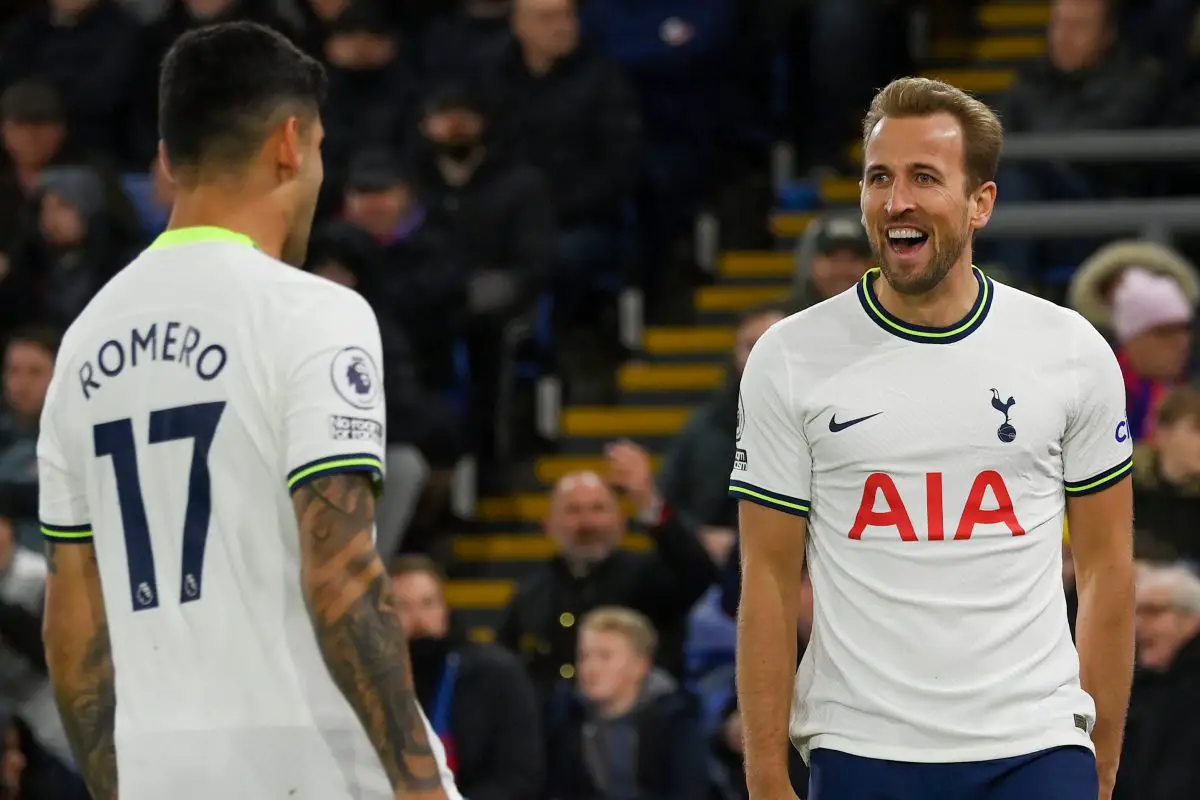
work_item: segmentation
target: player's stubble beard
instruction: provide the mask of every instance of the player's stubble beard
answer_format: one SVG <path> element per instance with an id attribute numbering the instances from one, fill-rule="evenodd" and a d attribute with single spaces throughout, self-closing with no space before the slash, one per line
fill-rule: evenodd
<path id="1" fill-rule="evenodd" d="M 869 238 L 875 261 L 880 267 L 881 273 L 895 291 L 902 295 L 917 296 L 929 293 L 942 282 L 962 256 L 970 243 L 971 233 L 968 221 L 968 213 L 965 209 L 960 226 L 948 232 L 944 240 L 941 230 L 919 226 L 924 230 L 930 230 L 927 246 L 932 249 L 928 262 L 921 272 L 911 277 L 905 276 L 890 266 L 889 257 L 896 255 L 887 243 L 886 225 L 907 220 L 902 219 L 885 221 Z"/>

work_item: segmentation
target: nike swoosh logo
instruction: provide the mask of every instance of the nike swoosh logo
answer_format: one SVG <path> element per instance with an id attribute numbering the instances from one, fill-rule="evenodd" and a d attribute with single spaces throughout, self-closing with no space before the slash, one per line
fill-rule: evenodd
<path id="1" fill-rule="evenodd" d="M 830 432 L 836 433 L 857 424 L 870 419 L 882 413 L 877 411 L 876 413 L 839 423 L 836 419 L 836 414 L 831 416 L 828 427 Z"/>

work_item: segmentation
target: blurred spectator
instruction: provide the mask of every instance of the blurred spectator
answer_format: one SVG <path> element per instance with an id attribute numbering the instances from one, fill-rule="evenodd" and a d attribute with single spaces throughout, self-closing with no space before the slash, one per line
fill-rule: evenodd
<path id="1" fill-rule="evenodd" d="M 445 390 L 454 386 L 457 379 L 454 362 L 454 346 L 465 336 L 467 317 L 467 286 L 464 265 L 454 258 L 446 237 L 428 224 L 426 208 L 418 202 L 416 191 L 397 158 L 385 151 L 364 151 L 351 161 L 344 200 L 344 219 L 369 235 L 375 246 L 373 258 L 379 261 L 378 282 L 373 299 L 382 314 L 401 326 L 415 347 L 421 381 L 433 390 Z"/>
<path id="2" fill-rule="evenodd" d="M 58 346 L 58 336 L 53 330 L 42 327 L 32 327 L 14 332 L 4 349 L 3 366 L 3 404 L 0 408 L 0 517 L 12 526 L 20 545 L 35 552 L 41 551 L 42 543 L 37 517 L 37 465 L 36 446 L 41 414 L 54 367 Z"/>
<path id="3" fill-rule="evenodd" d="M 434 20 L 427 31 L 421 63 L 422 76 L 433 85 L 470 81 L 485 63 L 503 48 L 509 39 L 509 19 L 511 0 L 461 0 L 455 14 Z"/>
<path id="4" fill-rule="evenodd" d="M 699 726 L 698 703 L 664 671 L 653 669 L 656 633 L 646 616 L 625 608 L 601 607 L 588 612 L 581 620 L 577 656 L 578 683 L 561 687 L 552 710 L 547 736 L 549 775 L 546 794 L 547 800 L 612 800 L 639 797 L 704 799 L 709 787 L 703 736 Z"/>
<path id="5" fill-rule="evenodd" d="M 294 38 L 296 34 L 275 10 L 273 0 L 169 0 L 165 14 L 141 29 L 137 51 L 137 59 L 133 70 L 124 146 L 121 152 L 123 164 L 138 169 L 156 156 L 158 141 L 157 109 L 159 68 L 167 51 L 178 37 L 192 28 L 234 20 L 247 20 L 266 25 Z"/>
<path id="6" fill-rule="evenodd" d="M 735 0 L 608 0 L 583 4 L 581 14 L 585 37 L 623 69 L 636 97 L 643 132 L 637 212 L 642 252 L 642 283 L 649 317 L 657 321 L 672 312 L 669 286 L 680 278 L 680 272 L 694 267 L 694 259 L 683 255 L 693 219 L 710 190 L 720 142 L 730 136 L 737 88 L 730 60 L 736 56 L 741 10 Z"/>
<path id="7" fill-rule="evenodd" d="M 409 641 L 414 684 L 417 694 L 434 730 L 445 746 L 449 765 L 454 772 L 460 793 L 472 800 L 535 800 L 540 797 L 544 766 L 543 741 L 536 693 L 520 663 L 506 650 L 496 645 L 471 643 L 454 627 L 444 594 L 442 575 L 431 560 L 411 556 L 398 559 L 392 570 L 400 619 Z"/>
<path id="8" fill-rule="evenodd" d="M 0 274 L 6 265 L 11 268 L 14 248 L 18 245 L 26 228 L 32 223 L 27 207 L 37 188 L 42 171 L 51 166 L 87 165 L 100 176 L 104 187 L 106 219 L 111 223 L 117 241 L 131 247 L 144 245 L 145 234 L 116 174 L 105 160 L 83 151 L 69 136 L 63 98 L 53 85 L 42 79 L 33 78 L 12 84 L 0 94 L 0 137 L 3 147 L 0 157 Z M 4 313 L 4 287 L 0 282 L 0 329 L 18 317 Z"/>
<path id="9" fill-rule="evenodd" d="M 659 634 L 658 663 L 679 678 L 683 675 L 683 641 L 687 612 L 714 581 L 717 571 L 709 555 L 668 506 L 657 507 L 649 462 L 624 454 L 616 460 L 612 488 L 593 472 L 573 473 L 558 480 L 545 526 L 546 533 L 558 546 L 560 553 L 521 582 L 498 627 L 497 640 L 521 656 L 543 698 L 549 696 L 558 679 L 573 679 L 578 620 L 601 605 L 622 605 L 642 612 L 652 621 Z M 656 546 L 651 553 L 635 553 L 618 548 L 626 527 L 614 488 L 626 492 L 639 507 L 639 520 L 647 526 Z"/>
<path id="10" fill-rule="evenodd" d="M 1050 133 L 1133 128 L 1151 125 L 1162 111 L 1163 77 L 1160 63 L 1136 53 L 1119 38 L 1116 23 L 1115 0 L 1053 0 L 1046 57 L 1022 72 L 1005 99 L 1000 113 L 1007 133 Z M 1003 166 L 998 182 L 1006 202 L 1025 202 L 1087 199 L 1111 193 L 1128 194 L 1134 176 L 1107 168 L 1076 167 L 1055 161 Z M 994 257 L 1017 276 L 1032 277 L 1043 260 L 1053 266 L 1078 262 L 1083 242 L 1067 242 L 1041 247 L 1029 240 L 1012 239 L 993 246 Z"/>
<path id="11" fill-rule="evenodd" d="M 550 184 L 558 228 L 555 251 L 561 272 L 554 292 L 564 318 L 576 318 L 590 307 L 596 292 L 612 294 L 621 275 L 618 239 L 623 203 L 631 200 L 636 177 L 639 121 L 633 99 L 619 71 L 595 50 L 579 44 L 579 24 L 574 0 L 514 0 L 512 15 L 514 38 L 495 65 L 489 65 L 491 105 L 498 110 L 497 133 L 509 154 L 540 169 Z"/>
<path id="12" fill-rule="evenodd" d="M 378 249 L 366 233 L 342 221 L 319 229 L 309 246 L 308 270 L 357 291 L 373 305 L 380 328 L 384 360 L 383 371 L 387 401 L 387 489 L 377 508 L 378 548 L 385 558 L 394 554 L 408 528 L 432 471 L 437 487 L 446 484 L 459 454 L 458 421 L 449 403 L 428 391 L 419 378 L 416 354 L 405 333 L 381 302 L 385 277 Z"/>
<path id="13" fill-rule="evenodd" d="M 326 133 L 323 148 L 327 171 L 326 188 L 335 192 L 339 189 L 351 157 L 360 150 L 374 148 L 404 148 L 415 133 L 412 111 L 420 95 L 415 75 L 402 54 L 403 44 L 378 0 L 354 0 L 331 22 L 322 53 L 329 73 L 329 95 L 322 115 Z"/>
<path id="14" fill-rule="evenodd" d="M 1129 432 L 1136 442 L 1153 434 L 1155 416 L 1159 404 L 1170 388 L 1184 380 L 1192 349 L 1194 310 L 1177 280 L 1137 267 L 1125 270 L 1113 292 L 1112 315 L 1118 358 L 1125 377 Z"/>
<path id="15" fill-rule="evenodd" d="M 132 204 L 140 224 L 148 237 L 153 238 L 165 230 L 173 204 L 176 190 L 175 184 L 166 173 L 162 166 L 161 161 L 156 154 L 151 160 L 150 169 L 147 174 L 135 173 L 127 173 L 122 176 L 122 185 Z"/>
<path id="16" fill-rule="evenodd" d="M 1077 131 L 1134 128 L 1150 124 L 1162 98 L 1160 89 L 1161 67 L 1156 62 L 1134 53 L 1118 35 L 1114 12 L 1115 0 L 1053 0 L 1046 59 L 1037 62 L 1022 74 L 1005 99 L 1003 117 L 1006 131 L 1012 133 Z"/>
<path id="17" fill-rule="evenodd" d="M 36 318 L 64 330 L 109 279 L 125 266 L 134 254 L 121 240 L 107 213 L 105 186 L 99 174 L 86 166 L 62 166 L 43 170 L 29 205 L 36 225 L 13 253 L 13 280 L 19 279 L 30 287 L 29 309 L 37 314 Z"/>
<path id="18" fill-rule="evenodd" d="M 1136 610 L 1137 670 L 1131 696 L 1124 745 L 1114 800 L 1174 800 L 1200 796 L 1200 763 L 1195 754 L 1200 751 L 1200 633 L 1200 579 L 1191 569 L 1178 565 L 1164 567 L 1142 566 L 1137 577 Z"/>
<path id="19" fill-rule="evenodd" d="M 749 800 L 744 777 L 744 749 L 741 720 L 734 686 L 728 685 L 724 694 L 725 706 L 716 729 L 712 734 L 712 750 L 716 760 L 716 782 L 721 800 Z M 800 597 L 800 611 L 797 622 L 797 633 L 798 639 L 797 658 L 802 659 L 811 635 L 813 608 L 813 592 L 807 569 L 802 574 Z M 808 787 L 808 770 L 798 752 L 788 743 L 789 769 L 793 786 L 803 797 Z M 739 574 L 735 558 L 730 561 L 729 568 Z"/>
<path id="20" fill-rule="evenodd" d="M 735 342 L 727 380 L 710 400 L 693 411 L 685 426 L 669 445 L 664 455 L 662 468 L 657 482 L 663 501 L 673 509 L 684 526 L 696 535 L 705 527 L 728 519 L 728 474 L 734 466 L 735 450 L 734 436 L 739 415 L 738 398 L 741 376 L 752 347 L 767 329 L 787 315 L 781 306 L 772 304 L 753 308 L 744 313 L 735 327 Z"/>
<path id="21" fill-rule="evenodd" d="M 444 87 L 427 100 L 421 125 L 424 140 L 416 152 L 416 180 L 419 198 L 428 211 L 427 226 L 450 245 L 449 257 L 467 273 L 471 391 L 470 405 L 476 452 L 485 464 L 495 459 L 493 450 L 497 393 L 501 391 L 502 364 L 513 360 L 512 322 L 531 314 L 549 278 L 553 262 L 554 223 L 550 193 L 542 175 L 532 167 L 512 163 L 490 135 L 488 119 L 479 100 L 462 88 Z"/>
<path id="22" fill-rule="evenodd" d="M 790 294 L 786 302 L 789 313 L 802 310 L 851 288 L 858 282 L 869 267 L 872 255 L 870 242 L 859 215 L 850 213 L 833 213 L 821 216 L 811 224 L 796 245 L 796 269 Z"/>
<path id="23" fill-rule="evenodd" d="M 65 97 L 71 128 L 85 148 L 110 155 L 121 152 L 121 113 L 125 108 L 129 83 L 134 76 L 138 29 L 136 20 L 114 0 L 48 0 L 46 4 L 35 7 L 9 26 L 0 44 L 0 87 L 6 87 L 18 80 L 38 76 L 48 77 Z"/>
<path id="24" fill-rule="evenodd" d="M 1189 261 L 1173 249 L 1152 241 L 1134 240 L 1119 240 L 1101 247 L 1082 262 L 1072 277 L 1068 294 L 1068 303 L 1087 319 L 1111 341 L 1114 337 L 1112 315 L 1113 292 L 1125 270 L 1130 267 L 1139 267 L 1174 279 L 1186 295 L 1189 305 L 1200 303 L 1200 271 Z"/>
<path id="25" fill-rule="evenodd" d="M 1200 518 L 1200 390 L 1193 386 L 1182 386 L 1169 392 L 1157 409 L 1154 434 L 1135 448 L 1133 477 L 1138 529 L 1170 545 L 1182 556 L 1200 562 L 1200 537 L 1197 533 L 1197 522 Z"/>
<path id="26" fill-rule="evenodd" d="M 41 553 L 17 545 L 10 525 L 0 517 L 0 718 L 7 719 L 14 714 L 22 720 L 20 732 L 25 741 L 18 741 L 25 762 L 20 781 L 29 799 L 86 800 L 89 795 L 79 779 L 68 766 L 73 762 L 67 738 L 59 717 L 47 675 L 41 633 L 41 618 L 47 566 Z"/>

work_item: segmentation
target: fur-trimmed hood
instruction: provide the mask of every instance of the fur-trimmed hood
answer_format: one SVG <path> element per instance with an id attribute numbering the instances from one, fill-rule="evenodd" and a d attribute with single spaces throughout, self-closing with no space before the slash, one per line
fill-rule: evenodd
<path id="1" fill-rule="evenodd" d="M 1076 271 L 1068 289 L 1068 303 L 1100 330 L 1110 334 L 1112 328 L 1111 311 L 1111 293 L 1122 271 L 1132 265 L 1177 279 L 1192 306 L 1200 303 L 1200 271 L 1189 261 L 1173 249 L 1153 242 L 1138 240 L 1121 240 L 1102 247 L 1089 257 Z"/>

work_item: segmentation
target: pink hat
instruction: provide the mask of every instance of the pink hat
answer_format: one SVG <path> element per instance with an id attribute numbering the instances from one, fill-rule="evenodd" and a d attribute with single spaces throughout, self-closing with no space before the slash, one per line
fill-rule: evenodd
<path id="1" fill-rule="evenodd" d="M 1175 279 L 1140 267 L 1131 267 L 1124 270 L 1113 297 L 1112 308 L 1113 328 L 1119 343 L 1124 344 L 1140 334 L 1159 326 L 1181 324 L 1188 324 L 1192 321 L 1194 312 L 1182 288 Z"/>

